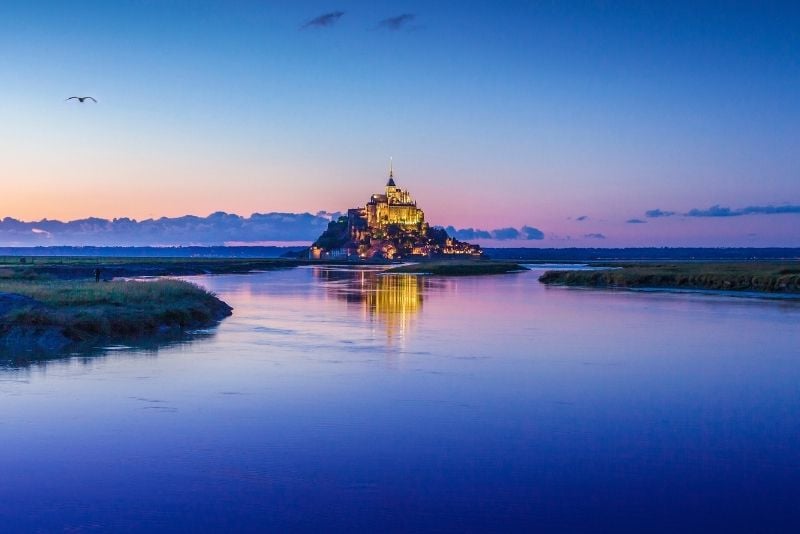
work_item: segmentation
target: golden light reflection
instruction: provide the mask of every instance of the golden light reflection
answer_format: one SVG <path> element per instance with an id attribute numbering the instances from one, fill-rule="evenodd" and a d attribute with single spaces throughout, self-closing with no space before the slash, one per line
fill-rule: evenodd
<path id="1" fill-rule="evenodd" d="M 320 268 L 314 273 L 325 281 L 328 291 L 348 304 L 361 307 L 365 318 L 371 321 L 377 321 L 384 326 L 390 344 L 395 340 L 403 341 L 413 326 L 414 317 L 421 312 L 423 300 L 424 278 L 415 275 L 403 274 L 386 275 L 377 270 L 330 269 Z"/>
<path id="2" fill-rule="evenodd" d="M 389 340 L 396 338 L 403 339 L 411 326 L 414 316 L 420 312 L 422 305 L 422 289 L 419 276 L 401 274 L 403 275 L 385 275 L 376 277 L 374 289 L 365 293 L 365 305 L 370 314 L 385 324 Z"/>

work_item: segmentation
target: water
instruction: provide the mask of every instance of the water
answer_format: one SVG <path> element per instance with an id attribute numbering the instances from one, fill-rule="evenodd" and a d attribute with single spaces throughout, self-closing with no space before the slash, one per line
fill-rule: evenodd
<path id="1" fill-rule="evenodd" d="M 574 290 L 540 286 L 536 272 L 456 279 L 377 275 L 371 271 L 303 268 L 262 274 L 195 278 L 236 308 L 233 316 L 194 341 L 147 350 L 112 346 L 100 357 L 76 357 L 0 369 L 0 528 L 3 532 L 330 531 L 797 531 L 800 526 L 800 306 L 792 303 L 698 295 Z"/>

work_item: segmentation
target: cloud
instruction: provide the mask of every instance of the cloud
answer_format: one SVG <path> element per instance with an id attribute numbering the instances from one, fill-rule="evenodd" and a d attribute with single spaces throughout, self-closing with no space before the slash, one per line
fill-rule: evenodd
<path id="1" fill-rule="evenodd" d="M 489 239 L 493 238 L 492 237 L 489 231 L 470 228 L 461 229 L 457 229 L 452 226 L 445 227 L 449 236 L 462 240 Z"/>
<path id="2" fill-rule="evenodd" d="M 738 215 L 729 208 L 715 205 L 707 209 L 692 209 L 684 215 L 691 217 L 728 217 Z"/>
<path id="3" fill-rule="evenodd" d="M 779 205 L 749 206 L 737 209 L 735 209 L 717 204 L 704 209 L 694 208 L 681 215 L 688 217 L 733 217 L 757 214 L 765 215 L 786 214 L 800 214 L 800 205 Z M 644 214 L 649 218 L 668 217 L 677 214 L 673 211 L 666 211 L 659 209 L 649 210 Z"/>
<path id="4" fill-rule="evenodd" d="M 540 230 L 534 227 L 526 226 L 521 227 L 521 232 L 526 240 L 540 240 L 544 239 L 544 233 Z"/>
<path id="5" fill-rule="evenodd" d="M 585 215 L 583 215 L 575 218 L 576 221 L 584 221 L 588 219 L 589 217 Z"/>
<path id="6" fill-rule="evenodd" d="M 460 240 L 510 240 L 514 239 L 525 240 L 540 240 L 545 238 L 544 233 L 537 228 L 525 225 L 519 229 L 510 227 L 495 229 L 490 231 L 486 230 L 470 228 L 458 229 L 452 226 L 445 227 L 448 235 Z"/>
<path id="7" fill-rule="evenodd" d="M 585 238 L 596 239 L 606 239 L 605 235 L 601 233 L 589 233 L 584 235 Z"/>
<path id="8" fill-rule="evenodd" d="M 772 205 L 760 206 L 749 206 L 735 210 L 728 207 L 723 207 L 719 205 L 715 205 L 705 209 L 692 209 L 684 215 L 691 217 L 731 217 L 755 214 L 769 215 L 780 214 L 800 214 L 800 205 L 788 205 L 776 206 Z"/>
<path id="9" fill-rule="evenodd" d="M 333 212 L 329 212 L 322 210 L 324 211 L 318 211 L 314 216 L 326 218 L 330 220 L 335 220 L 339 218 L 341 216 L 346 215 L 340 211 Z"/>
<path id="10" fill-rule="evenodd" d="M 493 239 L 501 240 L 518 239 L 521 237 L 520 231 L 515 228 L 511 227 L 505 227 L 507 228 L 494 229 L 491 233 Z"/>
<path id="11" fill-rule="evenodd" d="M 379 27 L 394 31 L 399 30 L 407 26 L 410 22 L 414 20 L 416 16 L 415 14 L 407 13 L 383 19 L 378 24 Z"/>
<path id="12" fill-rule="evenodd" d="M 634 224 L 643 224 L 647 222 L 647 221 L 641 219 L 635 218 L 625 221 L 627 222 L 625 223 Z"/>
<path id="13" fill-rule="evenodd" d="M 0 246 L 191 246 L 219 246 L 232 243 L 240 245 L 262 245 L 268 242 L 312 242 L 326 229 L 329 221 L 338 217 L 340 212 L 322 212 L 316 214 L 275 212 L 269 213 L 254 213 L 248 217 L 222 212 L 215 212 L 205 217 L 189 215 L 179 217 L 138 220 L 123 217 L 114 219 L 92 218 L 79 219 L 66 222 L 46 219 L 28 222 L 7 217 L 0 220 Z M 509 227 L 490 230 L 474 228 L 455 229 L 452 225 L 445 228 L 449 235 L 461 240 L 541 240 L 545 237 L 542 231 L 534 227 L 526 225 L 519 228 Z"/>
<path id="14" fill-rule="evenodd" d="M 650 218 L 654 218 L 667 217 L 675 215 L 675 211 L 664 211 L 660 209 L 652 209 L 654 210 L 649 210 L 645 212 L 646 217 Z"/>
<path id="15" fill-rule="evenodd" d="M 317 238 L 326 228 L 330 218 L 306 213 L 254 213 L 249 218 L 218 211 L 206 217 L 188 215 L 183 217 L 151 219 L 139 221 L 127 218 L 106 219 L 88 218 L 65 222 L 46 219 L 34 222 L 25 222 L 7 217 L 0 221 L 0 245 L 9 246 L 54 245 L 138 246 L 155 245 L 171 246 L 184 245 L 221 245 L 228 242 L 303 241 L 310 242 Z"/>
<path id="16" fill-rule="evenodd" d="M 31 232 L 38 235 L 42 235 L 48 237 L 52 237 L 51 233 L 45 230 L 38 228 L 31 228 Z"/>
<path id="17" fill-rule="evenodd" d="M 770 205 L 766 206 L 748 206 L 738 211 L 742 214 L 796 214 L 800 213 L 800 205 L 787 205 L 777 206 Z"/>
<path id="18" fill-rule="evenodd" d="M 335 11 L 323 14 L 311 19 L 301 26 L 302 29 L 311 28 L 329 27 L 338 22 L 345 13 L 342 11 Z"/>

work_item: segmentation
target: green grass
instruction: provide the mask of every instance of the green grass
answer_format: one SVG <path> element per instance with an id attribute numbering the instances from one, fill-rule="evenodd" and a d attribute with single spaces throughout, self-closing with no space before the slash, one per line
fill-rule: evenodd
<path id="1" fill-rule="evenodd" d="M 688 262 L 667 264 L 638 264 L 628 263 L 616 264 L 622 268 L 592 271 L 547 271 L 539 279 L 542 283 L 554 285 L 593 287 L 644 288 L 666 288 L 766 292 L 771 293 L 800 293 L 800 265 L 796 262 L 712 262 L 692 263 Z"/>
<path id="2" fill-rule="evenodd" d="M 435 261 L 404 265 L 388 269 L 386 272 L 391 273 L 409 273 L 430 274 L 442 276 L 459 276 L 478 275 L 501 274 L 527 270 L 527 268 L 519 264 L 511 262 L 500 262 L 485 260 L 478 260 L 474 261 L 466 260 L 447 260 L 445 261 Z"/>
<path id="3" fill-rule="evenodd" d="M 230 314 L 231 308 L 215 296 L 200 287 L 185 281 L 165 279 L 153 281 L 119 281 L 107 282 L 54 280 L 38 281 L 0 279 L 0 293 L 26 296 L 0 316 L 0 337 L 21 329 L 45 331 L 55 330 L 71 341 L 85 341 L 95 338 L 122 338 L 151 334 L 161 330 L 202 326 L 211 324 Z"/>
<path id="4" fill-rule="evenodd" d="M 74 257 L 0 257 L 0 279 L 46 280 L 53 279 L 93 279 L 97 268 L 101 268 L 101 276 L 105 279 L 120 277 L 165 276 L 182 276 L 206 274 L 233 274 L 289 268 L 306 263 L 305 261 L 279 258 L 261 259 L 217 258 L 122 258 L 118 257 L 100 258 Z"/>
<path id="5" fill-rule="evenodd" d="M 172 257 L 143 257 L 101 256 L 0 256 L 0 266 L 15 266 L 28 267 L 62 265 L 91 266 L 98 264 L 112 265 L 116 266 L 136 264 L 165 265 L 164 266 L 187 264 L 215 266 L 224 265 L 238 265 L 249 264 L 268 265 L 292 263 L 296 260 L 284 258 L 244 258 Z"/>

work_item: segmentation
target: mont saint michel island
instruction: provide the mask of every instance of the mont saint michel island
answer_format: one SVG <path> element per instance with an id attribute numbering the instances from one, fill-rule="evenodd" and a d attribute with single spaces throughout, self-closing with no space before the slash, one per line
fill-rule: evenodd
<path id="1" fill-rule="evenodd" d="M 389 177 L 383 193 L 372 194 L 365 207 L 349 208 L 346 214 L 329 223 L 328 227 L 309 249 L 309 258 L 315 259 L 390 260 L 432 258 L 480 258 L 484 255 L 481 246 L 460 241 L 448 235 L 445 229 L 431 226 L 426 222 L 424 212 L 409 193 L 396 185 L 393 169 L 390 165 Z"/>
<path id="2" fill-rule="evenodd" d="M 0 0 L 3 82 L 0 189 L 0 534 L 85 532 L 146 534 L 307 533 L 800 533 L 800 97 L 800 1 L 589 2 L 337 1 Z"/>

